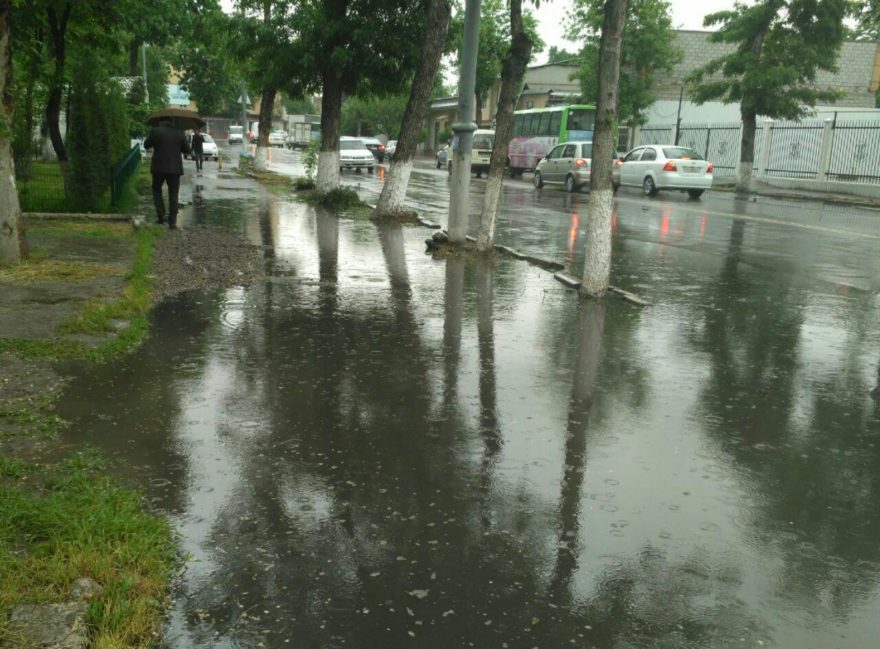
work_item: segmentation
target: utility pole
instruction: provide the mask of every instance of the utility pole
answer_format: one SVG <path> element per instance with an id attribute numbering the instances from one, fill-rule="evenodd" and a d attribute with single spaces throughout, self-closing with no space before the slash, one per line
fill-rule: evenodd
<path id="1" fill-rule="evenodd" d="M 149 94 L 147 74 L 146 52 L 147 44 L 143 42 L 141 52 L 143 75 L 143 79 L 145 94 L 145 102 L 149 105 Z"/>
<path id="2" fill-rule="evenodd" d="M 449 242 L 455 244 L 464 244 L 466 237 L 473 134 L 477 127 L 475 120 L 475 92 L 477 56 L 479 44 L 480 10 L 480 0 L 466 0 L 464 34 L 459 91 L 459 108 L 456 122 L 452 126 L 454 137 L 453 157 L 448 226 Z"/>
<path id="3" fill-rule="evenodd" d="M 678 105 L 677 117 L 676 122 L 674 144 L 679 145 L 680 132 L 681 120 L 681 113 L 683 97 L 683 85 L 680 89 L 680 93 Z"/>
<path id="4" fill-rule="evenodd" d="M 247 97 L 245 85 L 243 78 L 241 81 L 241 93 L 242 115 L 242 123 L 243 135 L 248 131 L 247 118 Z"/>

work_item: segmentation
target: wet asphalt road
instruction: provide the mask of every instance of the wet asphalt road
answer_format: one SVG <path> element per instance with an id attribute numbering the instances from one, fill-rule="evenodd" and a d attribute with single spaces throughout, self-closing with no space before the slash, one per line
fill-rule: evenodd
<path id="1" fill-rule="evenodd" d="M 615 299 L 583 303 L 543 271 L 512 259 L 483 264 L 461 259 L 433 260 L 422 252 L 428 231 L 346 219 L 265 195 L 254 185 L 209 171 L 196 185 L 196 220 L 223 223 L 264 246 L 268 281 L 251 288 L 183 295 L 155 309 L 151 341 L 118 365 L 87 368 L 71 385 L 59 410 L 74 422 L 70 438 L 102 447 L 120 472 L 144 487 L 153 506 L 170 515 L 188 559 L 166 630 L 168 647 L 390 647 L 631 648 L 780 647 L 786 649 L 871 648 L 880 632 L 880 407 L 868 393 L 877 384 L 880 353 L 880 213 L 774 200 L 743 204 L 713 193 L 696 203 L 676 194 L 649 201 L 624 191 L 618 198 L 614 234 L 614 282 L 656 303 L 644 310 Z M 579 275 L 587 198 L 516 181 L 506 186 L 498 241 L 560 261 Z M 446 174 L 426 167 L 414 173 L 411 194 L 421 211 L 445 224 Z M 383 175 L 345 174 L 369 198 L 378 194 Z M 295 173 L 298 158 L 286 152 L 274 155 L 274 168 Z"/>

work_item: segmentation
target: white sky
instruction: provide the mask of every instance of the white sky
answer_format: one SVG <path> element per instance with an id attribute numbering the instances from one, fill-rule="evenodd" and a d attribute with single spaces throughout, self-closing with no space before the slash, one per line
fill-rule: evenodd
<path id="1" fill-rule="evenodd" d="M 564 35 L 573 0 L 541 0 L 539 9 L 533 9 L 538 18 L 539 24 L 539 33 L 545 44 L 545 51 L 535 57 L 534 63 L 541 63 L 546 61 L 546 52 L 552 44 L 571 50 L 579 49 L 576 45 L 564 39 Z M 672 11 L 673 27 L 677 29 L 687 29 L 698 30 L 703 29 L 702 23 L 705 15 L 718 11 L 733 8 L 734 0 L 670 0 Z"/>

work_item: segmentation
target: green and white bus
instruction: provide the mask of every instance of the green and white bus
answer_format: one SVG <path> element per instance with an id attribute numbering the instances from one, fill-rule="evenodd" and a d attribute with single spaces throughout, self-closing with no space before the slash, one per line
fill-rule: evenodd
<path id="1" fill-rule="evenodd" d="M 596 107 L 592 105 L 568 105 L 516 111 L 512 136 L 508 152 L 508 162 L 511 176 L 521 175 L 523 171 L 533 171 L 539 162 L 557 143 L 575 140 L 588 141 L 592 140 L 596 114 Z"/>

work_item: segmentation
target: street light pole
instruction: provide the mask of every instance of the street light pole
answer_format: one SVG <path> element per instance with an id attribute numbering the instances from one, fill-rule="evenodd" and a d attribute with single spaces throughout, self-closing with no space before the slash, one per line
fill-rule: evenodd
<path id="1" fill-rule="evenodd" d="M 452 171 L 448 227 L 449 242 L 455 244 L 464 244 L 466 235 L 473 135 L 478 126 L 475 122 L 475 92 L 477 56 L 479 44 L 480 10 L 480 0 L 466 0 L 465 16 L 459 91 L 459 105 L 457 121 L 451 126 L 455 135 L 452 156 Z"/>

